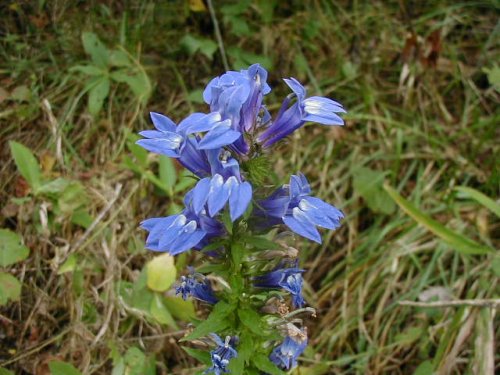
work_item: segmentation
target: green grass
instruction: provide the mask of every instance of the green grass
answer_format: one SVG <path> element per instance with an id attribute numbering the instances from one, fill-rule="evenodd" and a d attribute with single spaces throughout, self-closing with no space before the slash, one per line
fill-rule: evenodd
<path id="1" fill-rule="evenodd" d="M 284 180 L 299 169 L 309 177 L 316 195 L 342 208 L 346 214 L 343 228 L 333 233 L 325 233 L 322 247 L 296 239 L 306 273 L 306 301 L 317 310 L 317 317 L 308 320 L 311 343 L 296 374 L 427 374 L 433 370 L 440 373 L 471 374 L 492 360 L 495 337 L 499 340 L 499 320 L 487 308 L 420 308 L 398 305 L 401 300 L 417 301 L 429 289 L 461 299 L 498 297 L 500 222 L 497 215 L 499 184 L 498 162 L 499 84 L 492 73 L 499 61 L 499 31 L 494 2 L 295 2 L 273 8 L 274 1 L 255 1 L 247 7 L 215 4 L 230 64 L 236 69 L 256 61 L 268 64 L 274 102 L 287 91 L 280 77 L 293 76 L 308 83 L 309 92 L 329 96 L 343 103 L 349 112 L 344 129 L 307 125 L 272 155 L 274 171 Z M 223 69 L 208 11 L 193 12 L 185 2 L 157 6 L 154 2 L 90 2 L 76 6 L 71 2 L 11 3 L 2 6 L 0 57 L 0 131 L 2 163 L 0 167 L 1 227 L 20 233 L 31 252 L 27 259 L 5 269 L 22 282 L 22 297 L 0 309 L 0 365 L 18 374 L 46 373 L 50 360 L 68 361 L 85 374 L 108 374 L 121 365 L 132 371 L 156 373 L 191 374 L 201 366 L 184 352 L 177 340 L 184 335 L 191 305 L 166 305 L 178 323 L 163 324 L 147 313 L 149 306 L 139 286 L 144 265 L 154 256 L 143 249 L 144 234 L 136 227 L 143 218 L 177 211 L 182 201 L 174 186 L 186 189 L 191 178 L 132 147 L 132 133 L 149 127 L 147 113 L 151 110 L 163 112 L 178 121 L 193 110 L 206 110 L 200 99 L 200 89 Z M 86 76 L 70 69 L 93 62 L 81 43 L 84 30 L 98 35 L 108 50 L 127 51 L 131 71 L 147 75 L 152 85 L 149 98 L 142 98 L 125 83 L 111 81 L 109 94 L 98 114 L 92 116 L 87 105 Z M 7 141 L 23 143 L 38 157 L 43 182 L 64 178 L 69 187 L 35 194 L 16 168 Z M 458 236 L 488 249 L 483 254 L 467 255 L 426 217 L 430 217 Z M 410 216 L 388 195 L 386 184 L 412 205 L 418 214 Z M 198 256 L 191 254 L 175 259 L 179 270 Z M 473 188 L 494 201 L 486 201 L 463 187 Z M 432 39 L 439 32 L 440 44 Z"/>

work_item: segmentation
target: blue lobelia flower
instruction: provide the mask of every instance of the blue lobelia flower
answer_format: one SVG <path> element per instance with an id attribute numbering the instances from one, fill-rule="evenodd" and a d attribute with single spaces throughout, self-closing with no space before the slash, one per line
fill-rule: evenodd
<path id="1" fill-rule="evenodd" d="M 292 268 L 279 268 L 266 274 L 254 278 L 254 286 L 264 288 L 281 288 L 289 292 L 292 296 L 292 300 L 294 307 L 299 308 L 303 306 L 304 302 L 302 295 L 302 287 L 303 283 L 302 274 L 305 270 L 297 268 L 297 263 Z"/>
<path id="2" fill-rule="evenodd" d="M 297 176 L 292 174 L 289 185 L 285 185 L 274 192 L 270 197 L 258 202 L 258 207 L 257 214 L 261 216 L 267 217 L 270 225 L 276 224 L 282 222 L 286 225 L 294 232 L 300 235 L 321 244 L 321 237 L 316 227 L 317 226 L 333 230 L 340 226 L 340 221 L 344 216 L 340 210 L 318 198 L 310 196 L 311 191 L 309 183 L 302 173 Z"/>
<path id="3" fill-rule="evenodd" d="M 209 104 L 212 112 L 216 112 L 221 114 L 223 120 L 230 120 L 232 129 L 241 133 L 249 132 L 260 123 L 264 123 L 270 117 L 266 109 L 262 104 L 263 96 L 272 91 L 266 82 L 267 76 L 267 71 L 258 64 L 254 64 L 246 70 L 237 71 L 229 71 L 222 75 L 213 79 L 204 90 L 203 97 L 206 103 Z M 231 147 L 237 152 L 243 154 L 248 153 L 249 147 L 243 136 L 236 141 Z"/>
<path id="4" fill-rule="evenodd" d="M 176 288 L 176 295 L 181 294 L 183 299 L 186 300 L 188 296 L 192 296 L 194 298 L 207 303 L 211 304 L 215 304 L 218 300 L 214 293 L 208 280 L 203 274 L 195 273 L 193 267 L 188 267 L 190 272 L 189 276 L 181 276 L 181 280 L 180 284 Z"/>
<path id="5" fill-rule="evenodd" d="M 281 344 L 274 348 L 270 356 L 270 360 L 280 368 L 284 370 L 289 370 L 297 366 L 297 358 L 302 354 L 305 349 L 307 345 L 307 336 L 303 337 L 293 337 L 287 336 Z"/>
<path id="6" fill-rule="evenodd" d="M 265 147 L 269 147 L 302 126 L 306 122 L 310 121 L 320 123 L 326 125 L 344 125 L 344 120 L 336 114 L 346 112 L 340 103 L 327 98 L 315 96 L 306 98 L 306 89 L 294 78 L 284 79 L 285 83 L 292 89 L 293 93 L 285 99 L 276 118 L 257 139 Z M 296 102 L 290 106 L 291 102 L 295 96 Z"/>
<path id="7" fill-rule="evenodd" d="M 151 218 L 146 220 L 141 223 L 141 227 L 149 232 L 146 242 L 146 248 L 155 251 L 165 251 L 173 255 L 179 254 L 192 248 L 201 248 L 207 245 L 210 239 L 223 234 L 222 225 L 214 219 L 208 216 L 204 210 L 198 212 L 194 212 L 192 206 L 192 193 L 187 193 L 184 202 L 187 206 L 180 214 L 158 218 Z"/>
<path id="8" fill-rule="evenodd" d="M 206 177 L 200 180 L 192 190 L 193 198 L 193 209 L 195 213 L 202 212 L 207 206 L 209 215 L 213 217 L 229 202 L 230 216 L 232 221 L 238 219 L 246 210 L 252 198 L 252 187 L 249 182 L 243 181 L 240 172 L 239 165 L 236 159 L 232 158 L 229 152 L 220 150 L 211 150 L 207 152 L 210 166 L 211 166 L 211 177 Z"/>
<path id="9" fill-rule="evenodd" d="M 185 147 L 190 144 L 195 146 L 197 150 L 207 150 L 219 148 L 231 144 L 241 136 L 240 132 L 231 129 L 231 120 L 225 120 L 223 121 L 220 114 L 216 112 L 207 114 L 199 113 L 193 113 L 180 122 L 178 126 L 169 118 L 161 114 L 152 112 L 150 115 L 153 123 L 157 130 L 148 130 L 138 133 L 146 138 L 137 141 L 136 143 L 149 151 L 175 158 L 181 158 Z M 203 133 L 207 132 L 202 139 L 193 135 L 196 133 Z"/>
<path id="10" fill-rule="evenodd" d="M 212 366 L 203 373 L 208 373 L 212 372 L 216 375 L 219 375 L 223 373 L 229 373 L 229 370 L 227 368 L 229 362 L 232 358 L 237 357 L 237 351 L 233 348 L 234 342 L 237 339 L 234 337 L 226 336 L 224 343 L 221 339 L 217 334 L 211 332 L 210 336 L 213 339 L 217 346 L 214 350 L 210 352 L 212 362 Z"/>

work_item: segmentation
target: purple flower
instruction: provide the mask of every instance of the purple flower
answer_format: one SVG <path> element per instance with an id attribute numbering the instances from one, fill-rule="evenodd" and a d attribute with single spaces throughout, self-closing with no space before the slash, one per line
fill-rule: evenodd
<path id="1" fill-rule="evenodd" d="M 321 244 L 321 237 L 316 227 L 317 226 L 333 230 L 340 226 L 340 221 L 344 216 L 342 212 L 333 206 L 326 203 L 318 198 L 310 196 L 311 191 L 309 183 L 303 174 L 291 176 L 289 185 L 285 185 L 277 190 L 268 198 L 258 202 L 258 207 L 257 214 L 267 218 L 270 225 L 276 224 L 282 222 L 286 225 L 294 232 L 300 235 Z"/>
<path id="2" fill-rule="evenodd" d="M 292 296 L 292 300 L 294 307 L 299 308 L 303 306 L 304 302 L 302 295 L 302 289 L 303 281 L 302 277 L 303 269 L 298 269 L 296 265 L 294 267 L 288 268 L 280 268 L 263 275 L 254 278 L 254 286 L 264 288 L 281 288 L 289 292 Z"/>
<path id="3" fill-rule="evenodd" d="M 297 358 L 302 354 L 305 349 L 307 345 L 307 337 L 303 338 L 298 337 L 294 338 L 287 336 L 282 343 L 278 346 L 274 348 L 270 356 L 270 360 L 280 368 L 284 370 L 289 370 L 297 366 Z"/>
<path id="4" fill-rule="evenodd" d="M 239 72 L 229 71 L 222 75 L 213 79 L 207 86 L 203 94 L 205 102 L 210 105 L 211 111 L 220 113 L 223 120 L 229 120 L 233 130 L 241 133 L 250 132 L 253 128 L 267 119 L 268 113 L 262 104 L 263 96 L 272 91 L 266 82 L 267 76 L 267 71 L 258 64 L 254 64 L 247 70 L 242 70 Z M 248 153 L 249 147 L 243 136 L 232 144 L 232 148 L 237 152 L 243 154 Z"/>
<path id="5" fill-rule="evenodd" d="M 346 112 L 340 103 L 327 98 L 315 96 L 306 98 L 306 89 L 294 78 L 284 79 L 285 83 L 291 88 L 294 94 L 288 96 L 284 101 L 276 118 L 258 138 L 264 147 L 269 147 L 302 126 L 306 122 L 310 121 L 320 123 L 326 125 L 344 125 L 344 120 L 336 114 Z M 294 96 L 297 101 L 289 107 Z"/>
<path id="6" fill-rule="evenodd" d="M 172 255 L 176 255 L 192 248 L 202 248 L 208 244 L 209 239 L 223 234 L 222 224 L 207 215 L 205 211 L 198 212 L 194 212 L 192 206 L 192 193 L 188 193 L 184 200 L 186 207 L 181 214 L 158 218 L 151 218 L 146 220 L 141 223 L 141 227 L 149 232 L 146 242 L 146 248 L 155 251 L 167 251 Z"/>
<path id="7" fill-rule="evenodd" d="M 195 213 L 202 212 L 207 205 L 209 215 L 213 218 L 229 201 L 230 217 L 233 222 L 244 213 L 250 203 L 252 196 L 252 186 L 247 182 L 242 180 L 238 162 L 227 152 L 221 152 L 221 150 L 213 150 L 208 152 L 208 157 L 211 168 L 211 177 L 207 177 L 200 180 L 192 190 L 193 198 L 193 208 Z"/>
<path id="8" fill-rule="evenodd" d="M 226 336 L 224 343 L 221 339 L 217 334 L 211 333 L 210 335 L 211 337 L 217 345 L 217 346 L 214 350 L 210 352 L 212 362 L 212 366 L 203 373 L 211 372 L 217 375 L 224 373 L 229 373 L 227 367 L 229 362 L 232 358 L 237 357 L 237 351 L 233 347 L 236 338 L 234 337 Z"/>
<path id="9" fill-rule="evenodd" d="M 192 296 L 194 298 L 207 303 L 211 304 L 215 304 L 218 300 L 215 296 L 210 284 L 208 280 L 203 274 L 195 273 L 193 268 L 189 267 L 190 274 L 187 276 L 181 276 L 181 280 L 180 284 L 176 288 L 176 294 L 182 294 L 182 298 L 186 300 L 188 296 Z"/>

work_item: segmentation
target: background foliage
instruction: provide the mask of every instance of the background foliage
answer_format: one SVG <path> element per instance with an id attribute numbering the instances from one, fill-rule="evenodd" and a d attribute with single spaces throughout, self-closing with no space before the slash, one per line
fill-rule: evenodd
<path id="1" fill-rule="evenodd" d="M 499 93 L 500 87 L 498 7 L 494 1 L 462 2 L 263 1 L 214 2 L 229 64 L 236 70 L 258 61 L 270 70 L 270 82 L 280 98 L 287 90 L 279 78 L 293 76 L 307 83 L 310 91 L 341 101 L 349 112 L 345 129 L 310 127 L 297 134 L 274 155 L 272 167 L 278 178 L 287 179 L 281 171 L 302 170 L 309 178 L 317 195 L 343 209 L 347 215 L 343 229 L 327 234 L 322 247 L 298 240 L 306 275 L 306 300 L 317 309 L 317 317 L 309 322 L 311 343 L 296 374 L 366 374 L 493 373 L 494 342 L 500 331 L 493 309 L 464 308 L 426 309 L 398 305 L 398 300 L 442 300 L 452 298 L 498 298 L 499 257 L 498 154 Z M 148 110 L 165 112 L 177 121 L 194 110 L 204 110 L 200 94 L 208 79 L 224 71 L 210 13 L 204 2 L 101 1 L 63 2 L 2 1 L 0 28 L 0 205 L 0 367 L 0 374 L 190 374 L 200 366 L 185 351 L 204 362 L 203 346 L 184 348 L 176 341 L 187 332 L 189 321 L 195 317 L 193 305 L 171 295 L 172 281 L 157 269 L 183 272 L 187 256 L 157 258 L 143 249 L 144 234 L 137 227 L 142 218 L 178 212 L 181 193 L 194 183 L 170 159 L 149 155 L 134 144 L 136 130 L 149 128 Z"/>

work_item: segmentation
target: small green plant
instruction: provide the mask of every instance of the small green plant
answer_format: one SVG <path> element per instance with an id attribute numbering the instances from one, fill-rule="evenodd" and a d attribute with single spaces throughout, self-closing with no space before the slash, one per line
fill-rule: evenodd
<path id="1" fill-rule="evenodd" d="M 0 267 L 7 267 L 13 265 L 22 261 L 29 256 L 29 249 L 22 243 L 22 239 L 18 234 L 6 229 L 0 229 Z M 0 271 L 0 306 L 5 304 L 9 301 L 15 301 L 19 300 L 21 293 L 21 283 L 17 278 L 6 272 Z"/>

